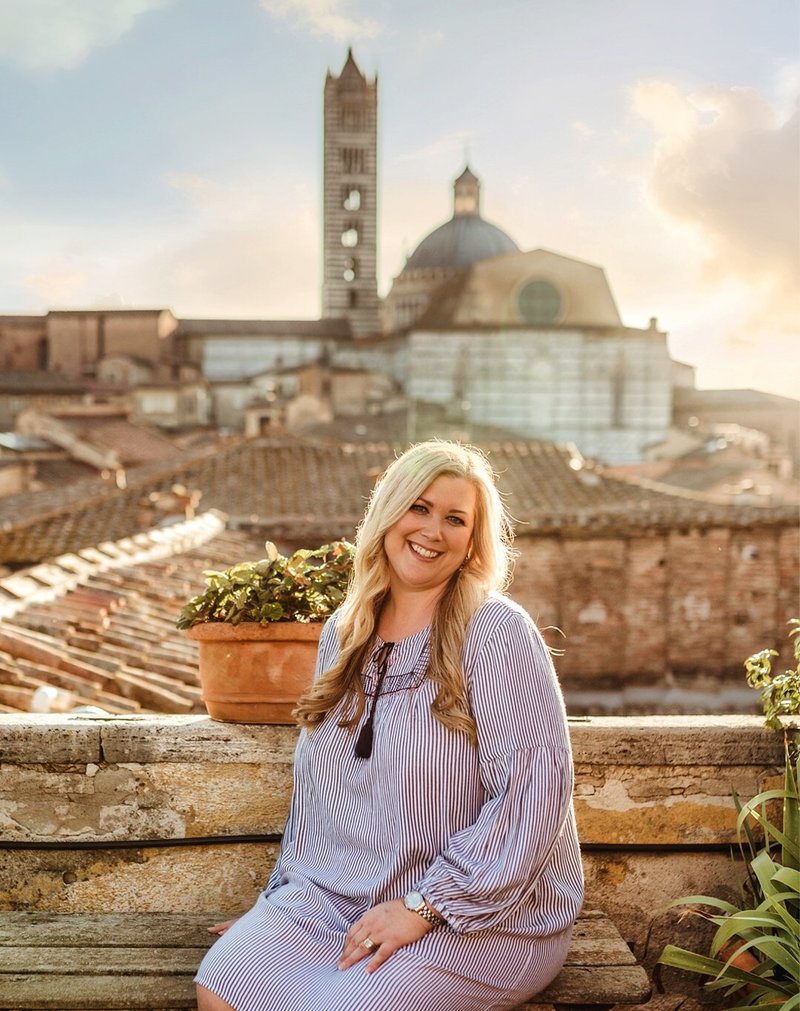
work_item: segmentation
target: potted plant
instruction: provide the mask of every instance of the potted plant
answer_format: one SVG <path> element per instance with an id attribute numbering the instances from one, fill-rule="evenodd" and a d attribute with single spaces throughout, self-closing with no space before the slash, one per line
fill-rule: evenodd
<path id="1" fill-rule="evenodd" d="M 224 571 L 205 571 L 206 590 L 185 603 L 175 624 L 199 644 L 199 667 L 203 701 L 212 719 L 249 723 L 290 723 L 297 700 L 311 681 L 319 637 L 324 620 L 338 607 L 344 597 L 352 567 L 354 547 L 346 541 L 339 541 L 311 550 L 302 548 L 288 557 L 281 555 L 273 543 L 266 542 L 266 557 L 256 562 L 241 562 Z"/>
<path id="2" fill-rule="evenodd" d="M 707 990 L 717 990 L 734 999 L 732 1010 L 768 1006 L 779 1011 L 800 1009 L 800 768 L 800 727 L 785 720 L 800 713 L 800 619 L 792 619 L 790 635 L 794 638 L 795 669 L 775 675 L 771 668 L 775 650 L 763 650 L 744 661 L 748 683 L 761 692 L 766 725 L 783 731 L 784 737 L 785 772 L 783 789 L 764 791 L 743 805 L 733 794 L 738 813 L 737 832 L 747 863 L 747 879 L 739 905 L 704 895 L 683 897 L 669 905 L 689 905 L 688 912 L 702 916 L 716 925 L 708 956 L 667 944 L 659 959 L 659 963 L 710 977 L 704 985 Z M 780 825 L 768 814 L 767 805 L 782 803 Z"/>

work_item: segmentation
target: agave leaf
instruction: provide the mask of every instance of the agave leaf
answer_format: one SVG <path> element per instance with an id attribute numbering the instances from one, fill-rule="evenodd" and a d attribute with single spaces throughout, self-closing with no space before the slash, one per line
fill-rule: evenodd
<path id="1" fill-rule="evenodd" d="M 791 949 L 792 941 L 784 924 L 777 918 L 749 913 L 742 913 L 726 922 L 721 928 L 720 944 L 723 944 L 732 938 L 742 937 L 747 947 L 752 945 L 761 948 L 764 939 L 779 943 Z"/>
<path id="2" fill-rule="evenodd" d="M 800 1006 L 800 997 L 796 995 L 791 996 L 788 1000 L 779 1004 L 776 1002 L 774 994 L 754 994 L 752 998 L 744 1005 L 729 1006 L 725 1011 L 752 1011 L 753 1008 L 768 1008 L 772 1011 L 796 1011 Z M 758 996 L 766 996 L 766 1000 L 760 1001 Z"/>
<path id="3" fill-rule="evenodd" d="M 790 838 L 770 820 L 754 807 L 768 800 L 785 799 L 786 791 L 782 790 L 770 790 L 758 795 L 747 804 L 743 806 L 742 811 L 737 819 L 737 830 L 739 830 L 746 817 L 752 818 L 763 828 L 765 835 L 781 845 L 790 855 L 796 859 L 800 858 L 800 843 L 795 839 Z"/>
<path id="4" fill-rule="evenodd" d="M 800 1009 L 800 990 L 788 1000 L 782 1005 L 779 1011 L 796 1011 L 796 1009 Z"/>
<path id="5" fill-rule="evenodd" d="M 783 808 L 783 829 L 788 839 L 793 840 L 796 846 L 784 846 L 781 855 L 784 866 L 800 870 L 800 852 L 797 847 L 800 843 L 800 795 L 798 789 L 798 782 L 800 778 L 800 753 L 793 761 L 793 753 L 797 745 L 797 735 L 788 728 L 785 735 L 785 794 Z"/>
<path id="6" fill-rule="evenodd" d="M 773 860 L 767 850 L 761 850 L 751 862 L 752 869 L 757 878 L 763 895 L 767 896 L 777 891 L 777 886 L 773 882 L 773 878 L 779 869 L 780 865 Z"/>
<path id="7" fill-rule="evenodd" d="M 737 833 L 739 836 L 739 844 L 743 857 L 745 856 L 741 840 L 742 833 L 744 834 L 750 855 L 750 860 L 758 852 L 758 846 L 752 828 L 746 816 L 743 816 L 743 806 L 735 789 L 733 789 L 732 794 L 734 803 L 737 813 Z"/>
<path id="8" fill-rule="evenodd" d="M 774 876 L 773 880 L 780 884 L 785 886 L 795 893 L 795 897 L 800 897 L 800 870 L 793 868 L 784 866 L 778 868 Z"/>
<path id="9" fill-rule="evenodd" d="M 767 925 L 762 920 L 758 922 L 738 913 L 724 919 L 714 937 L 711 946 L 711 956 L 717 955 L 722 947 L 733 938 L 741 938 L 746 941 L 758 935 L 757 931 Z"/>
<path id="10" fill-rule="evenodd" d="M 797 983 L 800 979 L 800 962 L 787 949 L 782 940 L 771 936 L 762 936 L 749 942 L 750 949 L 758 952 L 762 956 L 770 960 L 773 964 L 778 965 Z"/>
<path id="11" fill-rule="evenodd" d="M 672 945 L 667 945 L 658 960 L 658 963 L 712 977 L 712 981 L 724 985 L 736 980 L 735 987 L 748 983 L 764 988 L 765 982 L 761 976 L 714 958 L 710 958 Z M 770 980 L 769 985 L 779 994 L 793 995 L 794 991 L 778 980 Z M 720 979 L 724 969 L 726 979 Z"/>
<path id="12" fill-rule="evenodd" d="M 672 908 L 681 905 L 702 905 L 709 906 L 720 909 L 727 914 L 732 914 L 738 912 L 738 907 L 726 901 L 713 896 L 703 895 L 692 895 L 683 897 L 672 901 L 665 906 L 664 910 Z"/>
<path id="13" fill-rule="evenodd" d="M 778 892 L 769 897 L 762 903 L 760 908 L 773 913 L 776 919 L 781 921 L 781 930 L 788 932 L 789 938 L 794 939 L 800 951 L 800 922 L 794 912 L 797 908 L 798 900 L 797 892 L 792 891 L 787 892 Z"/>
<path id="14" fill-rule="evenodd" d="M 745 817 L 749 815 L 756 815 L 763 819 L 763 816 L 756 809 L 769 800 L 783 800 L 786 792 L 784 789 L 776 788 L 759 793 L 742 805 L 742 809 L 737 819 L 737 828 L 740 827 L 739 823 L 744 821 Z"/>

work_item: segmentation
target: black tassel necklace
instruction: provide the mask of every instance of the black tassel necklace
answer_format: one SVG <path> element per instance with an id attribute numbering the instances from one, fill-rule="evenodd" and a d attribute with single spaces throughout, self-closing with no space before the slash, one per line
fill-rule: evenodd
<path id="1" fill-rule="evenodd" d="M 370 707 L 368 717 L 359 734 L 355 747 L 355 753 L 357 757 L 364 759 L 371 757 L 373 747 L 374 725 L 375 714 L 377 701 L 381 691 L 392 651 L 396 643 L 392 642 L 384 642 L 375 653 L 375 661 L 377 665 L 375 690 Z"/>

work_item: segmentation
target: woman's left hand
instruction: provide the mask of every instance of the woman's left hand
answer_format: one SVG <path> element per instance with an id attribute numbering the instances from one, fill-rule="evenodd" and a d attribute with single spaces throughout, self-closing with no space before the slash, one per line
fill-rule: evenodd
<path id="1" fill-rule="evenodd" d="M 434 927 L 417 913 L 406 909 L 402 900 L 398 899 L 379 904 L 371 909 L 352 925 L 346 936 L 343 951 L 337 963 L 338 969 L 346 969 L 363 959 L 371 956 L 366 972 L 374 972 L 397 950 L 418 940 Z M 365 946 L 366 941 L 373 942 Z"/>

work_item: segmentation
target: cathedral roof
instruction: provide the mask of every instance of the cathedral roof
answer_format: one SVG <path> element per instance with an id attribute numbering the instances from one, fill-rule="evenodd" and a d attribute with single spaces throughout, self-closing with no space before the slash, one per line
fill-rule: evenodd
<path id="1" fill-rule="evenodd" d="M 414 270 L 462 270 L 480 260 L 506 253 L 519 252 L 519 247 L 502 229 L 486 221 L 478 214 L 459 214 L 430 233 L 418 246 L 405 265 L 403 273 Z"/>
<path id="2" fill-rule="evenodd" d="M 423 239 L 409 258 L 402 273 L 418 270 L 443 270 L 449 272 L 463 270 L 480 260 L 506 253 L 519 252 L 519 247 L 503 230 L 480 217 L 480 181 L 467 165 L 454 183 L 454 211 L 452 219 L 436 229 Z"/>
<path id="3" fill-rule="evenodd" d="M 603 269 L 596 265 L 544 249 L 537 249 L 484 259 L 442 280 L 431 295 L 428 305 L 413 326 L 422 329 L 441 329 L 483 326 L 558 326 L 620 329 L 624 326 Z M 665 334 L 655 329 L 651 332 L 656 339 L 665 340 Z M 532 305 L 525 305 L 526 292 L 533 296 Z"/>

